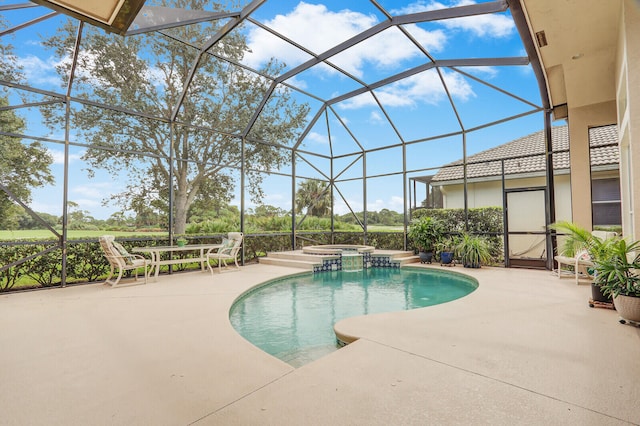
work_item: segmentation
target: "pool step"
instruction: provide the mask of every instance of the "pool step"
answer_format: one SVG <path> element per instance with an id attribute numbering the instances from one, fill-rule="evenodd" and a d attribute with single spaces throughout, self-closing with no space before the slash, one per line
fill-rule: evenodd
<path id="1" fill-rule="evenodd" d="M 396 260 L 400 260 L 401 267 L 402 266 L 412 263 L 419 263 L 420 261 L 420 257 L 419 255 L 415 255 L 412 253 L 411 255 L 405 256 L 399 258 L 395 258 Z"/>
<path id="2" fill-rule="evenodd" d="M 294 251 L 272 252 L 268 252 L 267 255 L 268 258 L 286 259 L 290 259 L 302 261 L 306 261 L 310 262 L 314 264 L 321 264 L 323 259 L 332 259 L 340 257 L 334 254 L 328 255 L 317 255 L 304 253 L 300 250 L 296 250 Z"/>
<path id="3" fill-rule="evenodd" d="M 306 254 L 299 250 L 294 251 L 268 252 L 266 257 L 259 258 L 259 262 L 263 264 L 275 265 L 293 267 L 309 270 L 313 270 L 313 266 L 322 265 L 323 259 L 329 259 L 336 258 L 336 255 L 316 255 Z M 395 262 L 399 262 L 401 266 L 412 263 L 419 262 L 419 256 L 414 255 L 413 251 L 383 250 L 376 250 L 371 254 L 375 257 L 386 257 Z"/>
<path id="4" fill-rule="evenodd" d="M 322 262 L 311 262 L 303 260 L 298 260 L 283 258 L 269 257 L 272 255 L 269 253 L 267 257 L 259 257 L 259 264 L 266 264 L 270 265 L 291 267 L 298 268 L 305 270 L 313 271 L 314 265 L 320 265 Z"/>

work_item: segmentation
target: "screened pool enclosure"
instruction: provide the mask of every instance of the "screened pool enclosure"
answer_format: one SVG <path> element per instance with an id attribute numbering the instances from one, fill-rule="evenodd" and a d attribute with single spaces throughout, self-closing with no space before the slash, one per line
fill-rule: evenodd
<path id="1" fill-rule="evenodd" d="M 98 258 L 97 235 L 118 232 L 119 238 L 134 243 L 171 242 L 180 234 L 199 242 L 216 240 L 227 231 L 243 231 L 246 236 L 244 257 L 255 258 L 269 250 L 297 248 L 306 241 L 367 243 L 374 240 L 380 248 L 406 249 L 414 177 L 433 175 L 448 164 L 543 129 L 548 140 L 543 157 L 551 165 L 551 113 L 541 67 L 519 0 L 446 2 L 362 0 L 352 2 L 268 0 L 217 2 L 194 0 L 145 1 L 129 26 L 115 29 L 86 18 L 33 2 L 7 1 L 0 2 L 0 44 L 3 57 L 0 66 L 0 139 L 1 283 L 5 290 L 25 276 L 37 276 L 41 286 L 96 280 L 102 272 L 91 268 Z M 398 212 L 403 218 L 393 237 L 373 236 L 369 217 L 382 209 Z M 287 230 L 263 228 L 248 220 L 259 214 L 284 220 Z M 547 175 L 546 222 L 553 221 L 553 180 Z M 343 232 L 337 225 L 336 217 L 353 217 L 357 231 Z M 313 219 L 325 227 L 309 234 L 304 225 Z"/>

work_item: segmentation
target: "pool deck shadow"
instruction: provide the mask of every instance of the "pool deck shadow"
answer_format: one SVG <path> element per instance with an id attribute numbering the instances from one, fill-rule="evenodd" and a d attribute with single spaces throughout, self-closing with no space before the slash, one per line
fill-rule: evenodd
<path id="1" fill-rule="evenodd" d="M 237 334 L 230 325 L 227 312 L 235 299 L 248 289 L 264 281 L 300 271 L 293 268 L 251 264 L 238 271 L 213 275 L 197 272 L 160 276 L 157 282 L 114 289 L 98 284 L 43 291 L 0 295 L 0 348 L 0 425 L 47 424 L 205 425 L 302 424 L 406 425 L 441 424 L 558 424 L 595 425 L 640 424 L 640 328 L 618 324 L 616 311 L 588 307 L 590 286 L 557 279 L 551 272 L 495 268 L 451 269 L 477 278 L 480 288 L 466 297 L 445 304 L 415 310 L 350 318 L 337 323 L 336 330 L 360 339 L 346 347 L 297 369 L 260 351 Z"/>

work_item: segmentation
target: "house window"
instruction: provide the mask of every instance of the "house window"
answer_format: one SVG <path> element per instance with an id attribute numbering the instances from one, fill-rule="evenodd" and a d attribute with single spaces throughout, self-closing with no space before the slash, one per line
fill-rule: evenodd
<path id="1" fill-rule="evenodd" d="M 620 182 L 619 178 L 607 178 L 603 179 L 592 179 L 592 220 L 594 226 L 598 225 L 602 226 L 621 225 L 621 211 L 620 188 Z"/>

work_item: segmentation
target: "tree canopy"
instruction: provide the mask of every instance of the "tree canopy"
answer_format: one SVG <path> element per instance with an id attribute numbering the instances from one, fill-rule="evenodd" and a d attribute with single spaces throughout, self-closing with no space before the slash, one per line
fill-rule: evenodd
<path id="1" fill-rule="evenodd" d="M 16 197 L 27 205 L 31 200 L 31 192 L 33 188 L 53 183 L 54 179 L 49 168 L 53 161 L 52 157 L 40 142 L 24 143 L 20 138 L 9 136 L 0 135 L 0 184 L 7 189 Z M 0 229 L 17 229 L 23 209 L 13 202 L 5 191 L 0 189 Z M 21 134 L 24 129 L 24 120 L 17 116 L 14 110 L 0 110 L 0 131 L 6 133 Z M 8 97 L 0 97 L 0 108 L 8 105 Z"/>
<path id="2" fill-rule="evenodd" d="M 296 210 L 299 212 L 304 212 L 309 215 L 319 217 L 326 216 L 331 214 L 331 191 L 328 183 L 318 180 L 308 179 L 301 182 L 296 192 L 295 200 L 296 202 Z"/>
<path id="3" fill-rule="evenodd" d="M 84 26 L 77 69 L 72 86 L 74 95 L 118 108 L 106 109 L 88 105 L 73 110 L 72 127 L 77 130 L 88 146 L 84 159 L 95 169 L 101 168 L 115 174 L 128 173 L 128 188 L 115 198 L 127 210 L 140 210 L 139 201 L 143 199 L 157 209 L 167 210 L 171 178 L 174 192 L 174 233 L 184 233 L 190 208 L 194 203 L 225 204 L 231 199 L 242 164 L 249 192 L 256 200 L 262 196 L 261 185 L 265 172 L 276 170 L 291 158 L 282 146 L 296 137 L 307 116 L 308 106 L 296 103 L 287 89 L 276 90 L 250 128 L 252 115 L 268 91 L 270 81 L 237 65 L 249 49 L 241 32 L 235 31 L 225 37 L 224 43 L 214 44 L 200 59 L 193 75 L 192 68 L 200 52 L 192 46 L 202 46 L 217 33 L 220 24 L 214 22 L 170 29 L 163 32 L 124 37 L 110 35 L 90 26 Z M 43 42 L 55 50 L 61 65 L 57 69 L 67 84 L 72 64 L 68 59 L 73 53 L 77 32 L 76 26 L 70 21 L 59 32 Z M 50 126 L 60 128 L 65 118 L 46 106 L 44 113 Z M 176 6 L 197 10 L 210 3 L 204 0 L 173 0 Z M 272 71 L 282 66 L 272 61 L 262 71 Z"/>

